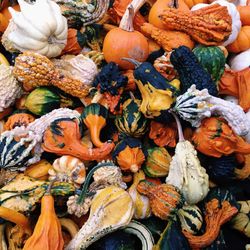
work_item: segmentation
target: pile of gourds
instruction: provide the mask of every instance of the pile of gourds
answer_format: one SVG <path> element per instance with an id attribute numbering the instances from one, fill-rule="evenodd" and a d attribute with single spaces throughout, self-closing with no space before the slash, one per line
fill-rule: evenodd
<path id="1" fill-rule="evenodd" d="M 139 249 L 147 250 L 186 249 L 247 249 L 250 236 L 250 86 L 250 11 L 250 2 L 243 0 L 87 0 L 0 0 L 0 174 L 0 250 L 61 250 L 96 249 L 100 250 Z"/>

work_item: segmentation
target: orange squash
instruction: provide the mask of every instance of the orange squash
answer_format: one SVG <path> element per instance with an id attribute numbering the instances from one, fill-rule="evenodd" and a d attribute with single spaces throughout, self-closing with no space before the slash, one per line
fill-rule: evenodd
<path id="1" fill-rule="evenodd" d="M 208 1 L 206 0 L 184 0 L 184 1 L 190 9 L 195 5 L 202 3 L 208 3 Z"/>
<path id="2" fill-rule="evenodd" d="M 0 32 L 4 32 L 7 28 L 10 20 L 12 17 L 8 9 L 8 7 L 6 7 L 1 11 L 0 16 Z M 20 7 L 17 3 L 17 5 L 12 6 L 16 11 L 20 11 Z"/>
<path id="3" fill-rule="evenodd" d="M 246 25 L 250 25 L 250 14 L 249 16 L 250 10 L 250 6 L 237 6 L 237 10 L 239 11 L 240 17 L 242 24 L 242 26 Z"/>
<path id="4" fill-rule="evenodd" d="M 240 31 L 237 38 L 234 42 L 227 46 L 227 49 L 229 52 L 238 53 L 242 52 L 250 48 L 250 26 L 243 26 Z M 250 9 L 250 6 L 248 6 L 249 7 Z"/>

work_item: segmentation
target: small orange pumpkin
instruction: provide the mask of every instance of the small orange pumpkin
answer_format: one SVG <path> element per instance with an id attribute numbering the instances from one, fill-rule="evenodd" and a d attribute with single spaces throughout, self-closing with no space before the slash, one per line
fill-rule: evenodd
<path id="1" fill-rule="evenodd" d="M 250 10 L 250 6 L 239 6 L 241 5 L 237 6 L 237 10 L 238 10 L 240 15 L 240 19 L 242 23 L 242 26 L 246 25 L 250 25 L 250 15 L 249 17 Z"/>
<path id="2" fill-rule="evenodd" d="M 238 53 L 242 52 L 250 48 L 250 26 L 243 26 L 240 31 L 237 38 L 234 42 L 227 46 L 227 49 L 229 52 Z"/>

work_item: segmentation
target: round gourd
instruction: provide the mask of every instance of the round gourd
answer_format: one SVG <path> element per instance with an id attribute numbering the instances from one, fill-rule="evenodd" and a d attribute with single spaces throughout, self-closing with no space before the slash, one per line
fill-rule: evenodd
<path id="1" fill-rule="evenodd" d="M 239 12 L 241 21 L 243 26 L 246 25 L 250 25 L 250 15 L 249 17 L 250 10 L 250 6 L 243 6 L 239 5 L 238 7 L 237 5 L 237 9 Z"/>
<path id="2" fill-rule="evenodd" d="M 249 49 L 245 51 L 240 53 L 233 57 L 232 58 L 229 62 L 229 66 L 230 66 L 232 70 L 239 71 L 244 69 L 250 66 L 250 49 Z"/>
<path id="3" fill-rule="evenodd" d="M 184 1 L 190 9 L 195 5 L 201 3 L 206 3 L 209 1 L 205 0 L 184 0 Z"/>

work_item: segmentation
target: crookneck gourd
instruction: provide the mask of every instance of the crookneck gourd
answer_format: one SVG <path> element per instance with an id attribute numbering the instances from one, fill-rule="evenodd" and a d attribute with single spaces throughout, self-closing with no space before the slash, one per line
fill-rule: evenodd
<path id="1" fill-rule="evenodd" d="M 99 191 L 98 192 L 92 201 L 90 213 L 89 217 L 87 221 L 80 230 L 77 234 L 71 241 L 66 248 L 66 250 L 76 250 L 85 249 L 95 241 L 108 233 L 112 232 L 116 230 L 121 227 L 128 225 L 132 217 L 134 212 L 134 208 L 133 201 L 129 194 L 124 190 L 118 187 L 113 186 L 109 186 Z"/>
<path id="2" fill-rule="evenodd" d="M 219 45 L 223 42 L 227 40 L 232 31 L 232 19 L 228 12 L 227 7 L 218 4 L 214 4 L 207 7 L 197 10 L 188 12 L 186 11 L 177 10 L 173 8 L 169 8 L 165 10 L 160 16 L 161 19 L 166 28 L 173 30 L 182 31 L 186 33 L 192 37 L 196 41 L 201 44 L 208 45 Z"/>
<path id="3" fill-rule="evenodd" d="M 245 113 L 242 108 L 238 105 L 232 102 L 228 101 L 209 95 L 207 89 L 201 90 L 196 89 L 195 85 L 192 85 L 185 93 L 177 98 L 176 103 L 173 109 L 176 112 L 185 120 L 191 123 L 191 125 L 195 127 L 199 127 L 201 123 L 204 118 L 209 117 L 213 115 L 218 115 L 224 118 L 237 135 L 244 136 L 248 134 L 249 130 L 249 122 Z"/>
<path id="4" fill-rule="evenodd" d="M 146 180 L 141 180 L 137 186 L 137 191 L 143 195 L 146 195 L 149 199 L 151 209 L 153 214 L 163 220 L 167 220 L 171 219 L 175 217 L 178 210 L 178 209 L 182 207 L 184 203 L 184 199 L 180 192 L 180 190 L 174 186 L 169 184 L 163 184 L 157 185 L 153 183 Z"/>
<path id="5" fill-rule="evenodd" d="M 188 48 L 184 46 L 180 46 L 180 47 L 176 49 L 171 53 L 170 60 L 176 70 L 177 70 L 181 84 L 181 91 L 182 93 L 186 92 L 189 87 L 194 84 L 195 84 L 197 89 L 202 90 L 206 88 L 211 95 L 216 96 L 217 96 L 218 92 L 216 84 L 212 79 L 210 74 L 199 64 L 198 60 L 193 52 Z"/>
<path id="6" fill-rule="evenodd" d="M 231 128 L 228 125 L 225 120 L 221 118 L 211 117 L 212 118 L 207 118 L 202 121 L 201 125 L 194 133 L 192 139 L 197 150 L 201 152 L 206 155 L 219 158 L 223 155 L 229 155 L 235 152 L 246 154 L 250 154 L 250 144 L 246 143 L 243 138 L 235 134 Z"/>
<path id="7" fill-rule="evenodd" d="M 6 131 L 1 134 L 0 141 L 0 150 L 1 154 L 0 165 L 1 168 L 8 168 L 13 170 L 18 169 L 24 169 L 28 165 L 38 162 L 43 151 L 41 146 L 43 135 L 47 127 L 54 121 L 58 119 L 65 118 L 73 119 L 74 118 L 79 118 L 80 114 L 76 111 L 64 108 L 60 108 L 62 109 L 57 109 L 45 115 L 31 123 L 29 123 L 27 127 L 16 127 L 10 131 Z"/>
<path id="8" fill-rule="evenodd" d="M 42 147 L 44 151 L 54 153 L 60 155 L 70 155 L 78 158 L 84 161 L 91 160 L 102 160 L 106 158 L 112 151 L 114 147 L 114 143 L 107 141 L 97 148 L 89 148 L 81 141 L 82 135 L 82 125 L 79 119 L 71 119 L 64 118 L 58 119 L 53 121 L 47 129 L 44 134 Z"/>
<path id="9" fill-rule="evenodd" d="M 30 3 L 23 0 L 18 0 L 21 10 L 21 12 L 16 11 L 12 8 L 9 9 L 12 16 L 11 22 L 9 23 L 8 27 L 3 36 L 2 42 L 6 49 L 12 52 L 17 50 L 22 52 L 28 50 L 33 51 L 46 56 L 50 58 L 58 56 L 66 45 L 67 37 L 67 22 L 66 18 L 62 16 L 59 6 L 51 0 L 40 0 Z"/>
<path id="10" fill-rule="evenodd" d="M 192 205 L 197 203 L 205 198 L 209 190 L 208 176 L 205 169 L 200 165 L 200 162 L 197 156 L 197 153 L 193 145 L 189 141 L 185 140 L 183 134 L 180 122 L 178 118 L 174 114 L 177 124 L 179 137 L 179 141 L 176 146 L 175 151 L 175 155 L 172 157 L 172 161 L 170 162 L 169 173 L 166 179 L 166 183 L 173 185 L 178 188 L 182 192 L 183 196 L 188 204 Z"/>
<path id="11" fill-rule="evenodd" d="M 22 83 L 25 90 L 29 91 L 37 87 L 41 86 L 45 86 L 52 85 L 58 88 L 71 95 L 80 98 L 85 97 L 89 92 L 89 86 L 94 78 L 97 72 L 97 68 L 93 61 L 90 59 L 81 55 L 78 56 L 60 63 L 57 68 L 58 61 L 55 64 L 46 57 L 34 52 L 26 51 L 17 57 L 15 61 L 15 65 L 13 71 L 14 76 Z"/>

